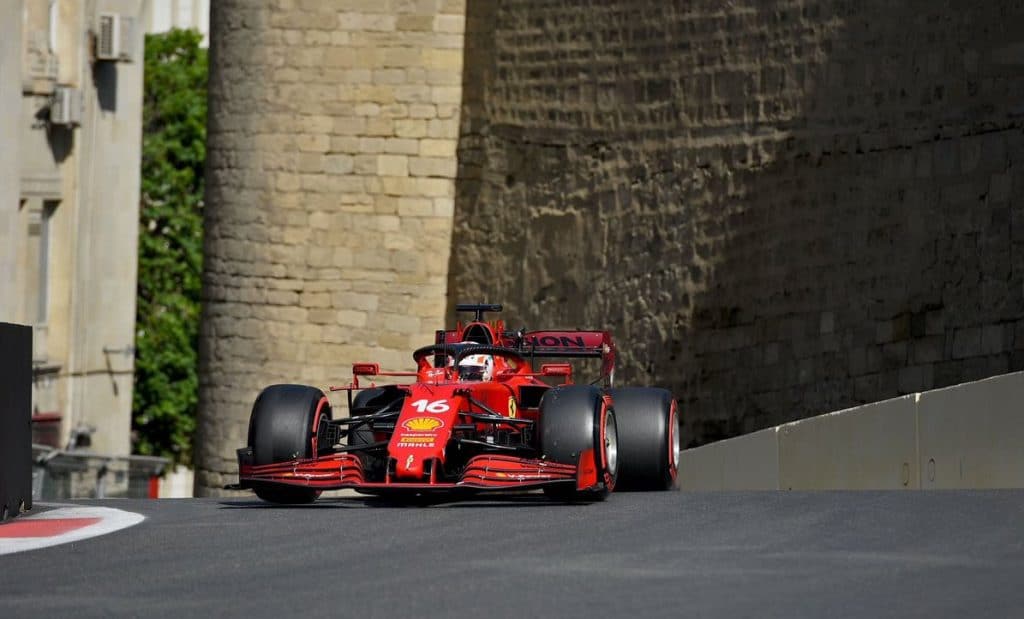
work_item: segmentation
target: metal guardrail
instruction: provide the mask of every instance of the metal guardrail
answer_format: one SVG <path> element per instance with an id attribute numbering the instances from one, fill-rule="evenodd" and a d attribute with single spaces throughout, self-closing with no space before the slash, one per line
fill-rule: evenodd
<path id="1" fill-rule="evenodd" d="M 59 450 L 48 446 L 33 444 L 32 496 L 34 500 L 56 500 L 74 498 L 157 498 L 160 476 L 170 463 L 166 458 L 150 456 L 134 455 L 126 456 L 99 454 L 83 450 Z"/>

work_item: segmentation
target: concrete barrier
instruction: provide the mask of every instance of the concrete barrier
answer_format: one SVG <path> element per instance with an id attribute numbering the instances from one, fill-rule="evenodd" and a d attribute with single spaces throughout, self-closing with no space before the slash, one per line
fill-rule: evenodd
<path id="1" fill-rule="evenodd" d="M 772 487 L 791 490 L 849 489 L 1024 488 L 1024 371 L 857 407 L 785 424 L 747 435 L 684 451 L 681 455 L 680 488 L 688 490 L 752 490 Z"/>
<path id="2" fill-rule="evenodd" d="M 100 454 L 85 450 L 62 451 L 41 445 L 33 445 L 33 499 L 38 500 L 54 501 L 75 498 L 156 498 L 160 496 L 161 475 L 169 462 L 166 458 L 155 456 L 133 455 L 129 456 Z"/>
<path id="3" fill-rule="evenodd" d="M 161 478 L 159 492 L 159 498 L 190 498 L 194 496 L 194 470 L 179 464 L 174 467 L 171 471 Z"/>
<path id="4" fill-rule="evenodd" d="M 0 407 L 0 521 L 18 515 L 21 511 L 32 508 L 31 396 L 32 366 L 32 327 L 0 322 Z"/>
<path id="5" fill-rule="evenodd" d="M 918 410 L 921 480 L 921 488 L 1024 488 L 1024 373 L 1015 373 L 921 394 Z"/>
<path id="6" fill-rule="evenodd" d="M 775 490 L 780 488 L 779 477 L 779 445 L 776 428 L 769 428 L 761 431 L 683 451 L 680 460 L 679 484 L 682 489 L 701 490 Z"/>
<path id="7" fill-rule="evenodd" d="M 901 489 L 918 488 L 919 482 L 916 436 L 916 394 L 788 423 L 779 427 L 779 469 L 780 489 L 805 490 L 841 488 L 846 489 Z"/>

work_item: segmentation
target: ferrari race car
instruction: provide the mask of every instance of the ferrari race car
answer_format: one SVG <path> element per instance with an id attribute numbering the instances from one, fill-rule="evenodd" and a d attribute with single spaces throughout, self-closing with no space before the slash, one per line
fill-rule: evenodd
<path id="1" fill-rule="evenodd" d="M 677 404 L 668 390 L 642 387 L 612 388 L 616 350 L 608 331 L 506 331 L 503 321 L 484 321 L 484 313 L 501 311 L 500 304 L 457 305 L 457 312 L 473 312 L 473 320 L 436 333 L 435 343 L 415 351 L 416 372 L 386 372 L 376 363 L 354 363 L 351 384 L 328 389 L 347 392 L 350 416 L 334 419 L 327 395 L 317 387 L 285 384 L 268 386 L 257 397 L 250 417 L 247 446 L 238 450 L 239 488 L 251 488 L 261 499 L 275 503 L 309 503 L 327 489 L 353 488 L 362 494 L 412 496 L 434 493 L 467 494 L 540 488 L 554 500 L 601 501 L 613 490 L 667 490 L 675 487 L 680 446 Z M 572 366 L 561 359 L 600 358 L 600 377 L 591 384 L 574 384 Z M 408 378 L 408 383 L 382 386 L 362 384 L 376 376 Z"/>

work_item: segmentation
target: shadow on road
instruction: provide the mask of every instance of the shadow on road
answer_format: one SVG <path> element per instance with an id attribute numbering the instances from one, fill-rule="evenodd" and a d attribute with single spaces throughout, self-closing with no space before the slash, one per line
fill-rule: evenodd
<path id="1" fill-rule="evenodd" d="M 539 493 L 526 493 L 522 494 L 498 495 L 473 498 L 444 496 L 386 497 L 373 496 L 341 497 L 322 498 L 310 504 L 292 505 L 272 504 L 258 499 L 236 500 L 220 501 L 221 509 L 346 509 L 371 507 L 376 508 L 459 508 L 466 509 L 524 507 L 544 505 L 551 506 L 578 506 L 588 504 L 584 502 L 573 502 L 557 501 Z"/>

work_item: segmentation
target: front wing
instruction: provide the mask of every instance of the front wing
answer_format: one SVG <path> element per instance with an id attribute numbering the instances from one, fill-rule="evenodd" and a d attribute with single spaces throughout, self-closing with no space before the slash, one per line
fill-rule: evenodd
<path id="1" fill-rule="evenodd" d="M 358 456 L 350 453 L 338 453 L 321 456 L 315 459 L 301 459 L 263 465 L 256 465 L 245 462 L 247 454 L 239 453 L 239 488 L 249 488 L 254 484 L 269 483 L 307 487 L 325 490 L 349 488 L 374 492 L 385 491 L 407 491 L 415 493 L 438 491 L 456 491 L 461 489 L 479 491 L 518 490 L 574 482 L 577 490 L 597 489 L 599 483 L 593 449 L 583 451 L 576 465 L 535 459 L 489 454 L 478 455 L 470 459 L 457 482 L 433 481 L 411 482 L 400 480 L 390 480 L 383 482 L 366 482 L 362 464 Z"/>

